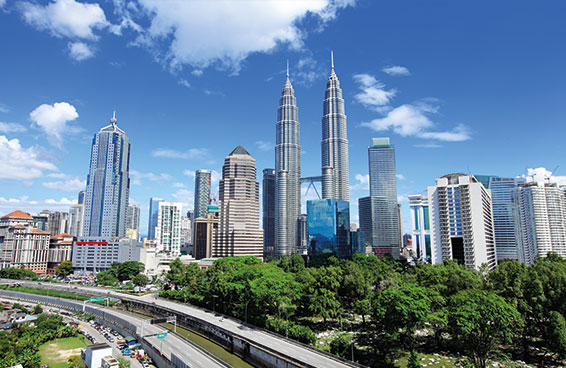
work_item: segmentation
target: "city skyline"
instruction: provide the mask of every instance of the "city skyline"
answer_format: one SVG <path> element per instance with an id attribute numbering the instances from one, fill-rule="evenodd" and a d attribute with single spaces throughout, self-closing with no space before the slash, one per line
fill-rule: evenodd
<path id="1" fill-rule="evenodd" d="M 90 138 L 107 120 L 113 108 L 132 143 L 130 199 L 141 206 L 141 229 L 146 229 L 149 197 L 161 197 L 169 201 L 181 201 L 191 209 L 194 195 L 194 170 L 212 169 L 213 194 L 217 192 L 222 153 L 241 143 L 257 160 L 257 171 L 273 167 L 275 112 L 287 57 L 290 61 L 290 75 L 301 110 L 302 176 L 320 175 L 320 105 L 330 64 L 329 51 L 334 50 L 348 116 L 352 221 L 357 222 L 357 198 L 367 196 L 367 137 L 390 137 L 396 143 L 398 191 L 403 207 L 403 231 L 408 232 L 407 195 L 421 193 L 438 177 L 451 172 L 468 172 L 509 177 L 526 174 L 528 168 L 560 166 L 561 121 L 566 114 L 560 90 L 566 79 L 559 66 L 565 61 L 565 51 L 544 46 L 559 43 L 560 17 L 565 5 L 553 1 L 535 7 L 515 3 L 511 15 L 504 4 L 495 4 L 485 13 L 482 6 L 428 4 L 427 17 L 420 17 L 421 5 L 409 8 L 405 19 L 398 15 L 407 4 L 378 4 L 360 1 L 339 2 L 321 1 L 319 5 L 296 6 L 286 17 L 265 29 L 274 43 L 243 50 L 232 38 L 226 45 L 207 38 L 213 46 L 197 60 L 193 59 L 180 34 L 171 34 L 185 49 L 174 49 L 162 42 L 159 56 L 148 53 L 143 46 L 127 45 L 138 38 L 134 30 L 122 26 L 121 20 L 130 19 L 147 31 L 147 24 L 109 3 L 90 3 L 98 17 L 94 20 L 77 13 L 78 28 L 46 16 L 43 23 L 30 15 L 30 8 L 47 13 L 46 8 L 61 1 L 19 6 L 9 0 L 0 5 L 0 36 L 9 51 L 1 61 L 0 76 L 5 87 L 0 93 L 0 160 L 2 164 L 0 210 L 6 214 L 17 208 L 34 213 L 44 209 L 68 211 L 85 185 Z M 547 128 L 532 137 L 527 133 L 533 124 L 544 124 Z M 276 31 L 288 26 L 300 32 L 282 35 Z M 160 10 L 146 21 L 152 22 L 165 15 Z M 386 31 L 393 25 L 402 30 L 391 36 Z M 236 16 L 234 23 L 243 24 L 248 19 Z M 150 33 L 144 34 L 155 43 L 161 42 Z M 506 27 L 499 27 L 501 16 L 506 18 Z M 451 36 L 441 32 L 450 25 Z M 400 117 L 414 124 L 399 124 Z M 39 59 L 43 60 L 42 68 L 35 67 Z"/>

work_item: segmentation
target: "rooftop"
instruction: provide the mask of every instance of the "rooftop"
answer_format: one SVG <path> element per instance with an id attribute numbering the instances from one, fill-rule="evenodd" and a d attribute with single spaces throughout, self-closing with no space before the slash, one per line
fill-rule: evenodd
<path id="1" fill-rule="evenodd" d="M 252 156 L 240 145 L 239 144 L 229 155 L 229 156 L 236 155 L 245 155 Z"/>
<path id="2" fill-rule="evenodd" d="M 4 218 L 18 218 L 29 219 L 33 219 L 33 217 L 23 211 L 17 210 L 1 217 Z"/>
<path id="3" fill-rule="evenodd" d="M 96 350 L 107 349 L 105 348 L 111 349 L 111 346 L 106 343 L 98 343 L 96 344 L 92 344 L 87 346 L 86 348 L 92 350 Z"/>
<path id="4" fill-rule="evenodd" d="M 72 235 L 66 233 L 62 233 L 60 234 L 59 234 L 51 236 L 51 239 L 54 239 L 68 237 L 72 237 Z"/>

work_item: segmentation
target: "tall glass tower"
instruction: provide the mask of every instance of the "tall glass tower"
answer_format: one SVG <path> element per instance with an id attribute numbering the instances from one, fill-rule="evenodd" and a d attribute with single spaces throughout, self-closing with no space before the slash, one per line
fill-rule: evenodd
<path id="1" fill-rule="evenodd" d="M 117 121 L 114 114 L 109 125 L 101 129 L 93 138 L 92 145 L 90 166 L 85 195 L 85 208 L 83 230 L 83 236 L 90 237 L 98 236 L 109 237 L 125 237 L 125 225 L 129 195 L 129 169 L 130 143 L 126 133 L 117 126 Z"/>
<path id="2" fill-rule="evenodd" d="M 349 168 L 348 153 L 347 124 L 343 99 L 339 81 L 334 70 L 333 54 L 331 52 L 331 73 L 328 80 L 323 105 L 322 130 L 322 140 L 321 144 L 322 154 L 322 198 L 335 198 L 349 201 Z"/>
<path id="3" fill-rule="evenodd" d="M 275 170 L 270 168 L 263 170 L 263 178 L 262 199 L 263 203 L 262 207 L 263 213 L 264 247 L 264 257 L 273 256 L 275 240 Z"/>
<path id="4" fill-rule="evenodd" d="M 276 126 L 275 167 L 276 176 L 275 191 L 275 256 L 292 255 L 295 251 L 299 242 L 299 220 L 301 207 L 300 186 L 301 167 L 300 162 L 301 149 L 300 144 L 300 125 L 298 119 L 298 109 L 294 92 L 289 77 L 289 71 L 287 65 L 287 77 L 280 100 L 278 111 L 278 118 Z"/>
<path id="5" fill-rule="evenodd" d="M 159 203 L 164 201 L 164 199 L 160 198 L 150 198 L 149 209 L 148 232 L 148 239 L 152 240 L 155 239 L 155 229 L 157 225 L 158 221 L 158 215 Z"/>
<path id="6" fill-rule="evenodd" d="M 211 172 L 208 170 L 197 170 L 195 174 L 195 186 L 194 209 L 194 218 L 206 218 L 208 211 L 208 206 L 210 203 L 211 179 Z"/>

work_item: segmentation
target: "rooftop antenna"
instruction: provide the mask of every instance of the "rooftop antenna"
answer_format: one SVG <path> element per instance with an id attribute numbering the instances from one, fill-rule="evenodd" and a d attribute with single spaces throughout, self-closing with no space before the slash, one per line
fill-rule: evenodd
<path id="1" fill-rule="evenodd" d="M 287 64 L 286 75 L 288 79 L 289 77 L 289 61 L 287 58 Z"/>
<path id="2" fill-rule="evenodd" d="M 331 67 L 333 71 L 334 69 L 334 65 L 333 54 L 333 50 L 331 50 Z"/>
<path id="3" fill-rule="evenodd" d="M 113 116 L 110 121 L 114 126 L 117 122 L 117 119 L 115 117 L 115 108 L 113 112 Z"/>

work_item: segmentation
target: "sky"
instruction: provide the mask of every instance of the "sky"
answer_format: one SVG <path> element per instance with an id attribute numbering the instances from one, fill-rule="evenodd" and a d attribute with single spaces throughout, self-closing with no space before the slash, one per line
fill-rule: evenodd
<path id="1" fill-rule="evenodd" d="M 183 202 L 187 210 L 193 207 L 194 170 L 213 169 L 213 193 L 217 188 L 224 158 L 240 144 L 255 158 L 260 183 L 263 169 L 274 167 L 275 126 L 287 59 L 300 113 L 303 176 L 320 176 L 320 154 L 322 103 L 330 68 L 330 51 L 334 51 L 335 70 L 342 86 L 348 120 L 352 222 L 358 222 L 357 198 L 369 195 L 367 149 L 373 137 L 389 137 L 396 150 L 398 200 L 403 206 L 403 231 L 410 232 L 407 195 L 423 193 L 439 176 L 454 172 L 512 177 L 532 173 L 560 176 L 566 171 L 563 149 L 566 130 L 566 50 L 564 46 L 566 2 L 558 0 L 539 1 L 367 0 L 185 0 L 0 0 L 0 215 L 18 209 L 33 213 L 46 209 L 67 211 L 85 185 L 93 135 L 108 123 L 115 109 L 119 127 L 126 131 L 131 142 L 130 201 L 141 206 L 141 234 L 146 233 L 149 197 Z M 317 198 L 312 188 L 302 200 Z"/>

